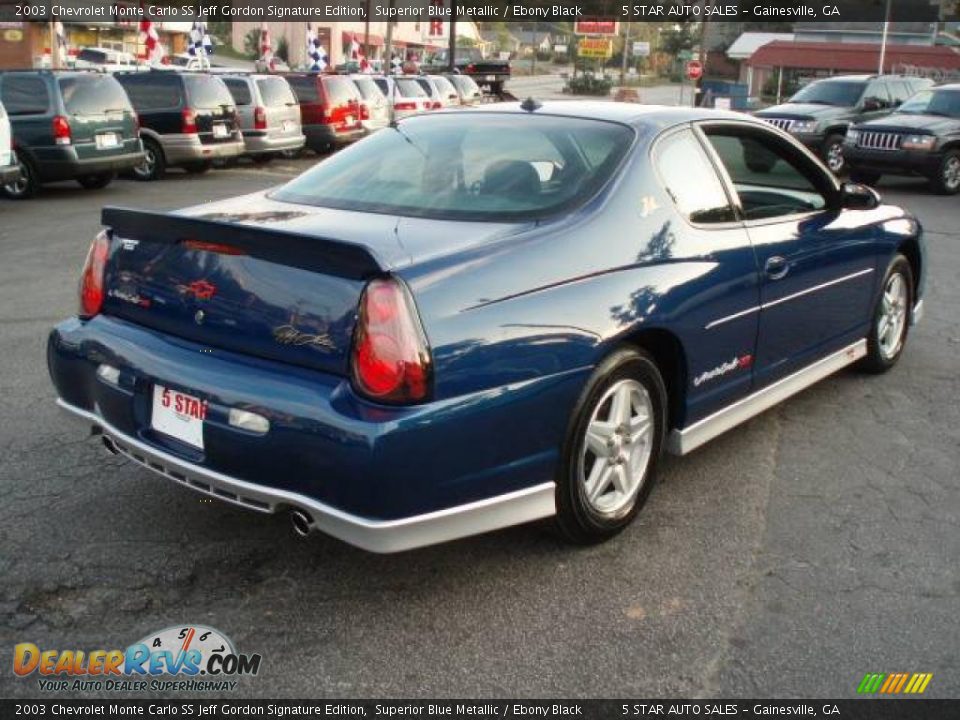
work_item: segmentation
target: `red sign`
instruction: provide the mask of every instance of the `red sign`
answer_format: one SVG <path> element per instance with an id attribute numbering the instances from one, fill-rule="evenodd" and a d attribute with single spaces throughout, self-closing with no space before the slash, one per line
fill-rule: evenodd
<path id="1" fill-rule="evenodd" d="M 617 35 L 619 30 L 619 23 L 615 21 L 575 21 L 574 33 L 582 35 Z"/>
<path id="2" fill-rule="evenodd" d="M 689 79 L 694 80 L 699 79 L 703 73 L 703 64 L 698 60 L 690 60 L 686 65 L 686 75 Z"/>

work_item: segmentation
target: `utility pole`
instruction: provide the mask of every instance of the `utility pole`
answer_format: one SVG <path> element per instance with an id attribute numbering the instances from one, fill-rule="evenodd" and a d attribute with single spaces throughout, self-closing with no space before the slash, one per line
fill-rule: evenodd
<path id="1" fill-rule="evenodd" d="M 448 71 L 452 73 L 456 71 L 456 44 L 457 0 L 450 0 L 451 10 L 451 17 L 449 27 L 448 56 Z"/>
<path id="2" fill-rule="evenodd" d="M 879 62 L 878 74 L 882 76 L 884 74 L 884 70 L 889 24 L 891 13 L 891 4 L 892 0 L 887 0 L 885 11 L 885 19 L 883 25 L 883 29 Z"/>
<path id="3" fill-rule="evenodd" d="M 622 63 L 620 81 L 620 85 L 624 86 L 626 82 L 626 75 L 628 63 L 628 56 L 630 41 L 630 37 L 632 26 L 631 22 L 624 22 L 624 39 L 622 53 Z"/>
<path id="4" fill-rule="evenodd" d="M 364 42 L 363 55 L 366 57 L 370 47 L 370 17 L 372 9 L 372 0 L 366 0 L 366 16 L 364 34 Z M 370 58 L 366 58 L 368 63 L 368 69 L 370 66 Z"/>

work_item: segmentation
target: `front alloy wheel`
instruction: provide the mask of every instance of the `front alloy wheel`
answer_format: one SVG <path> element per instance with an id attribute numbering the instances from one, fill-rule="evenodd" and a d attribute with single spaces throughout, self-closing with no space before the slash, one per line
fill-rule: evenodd
<path id="1" fill-rule="evenodd" d="M 845 168 L 845 160 L 843 154 L 843 137 L 838 135 L 830 135 L 825 142 L 823 152 L 824 160 L 830 171 L 836 175 L 842 173 Z"/>
<path id="2" fill-rule="evenodd" d="M 935 190 L 940 194 L 951 195 L 960 192 L 960 152 L 954 150 L 946 153 L 941 163 L 938 175 L 933 178 L 933 185 Z"/>
<path id="3" fill-rule="evenodd" d="M 17 165 L 20 174 L 18 179 L 5 185 L 3 189 L 6 196 L 12 199 L 27 199 L 36 194 L 38 187 L 32 168 L 26 159 L 21 157 L 18 153 L 13 152 L 13 162 Z"/>
<path id="4" fill-rule="evenodd" d="M 862 367 L 870 372 L 880 373 L 889 370 L 899 359 L 905 346 L 908 333 L 914 294 L 914 280 L 911 266 L 904 256 L 898 254 L 891 264 L 883 282 L 882 291 L 875 307 L 871 331 L 868 337 L 868 352 L 862 363 Z"/>

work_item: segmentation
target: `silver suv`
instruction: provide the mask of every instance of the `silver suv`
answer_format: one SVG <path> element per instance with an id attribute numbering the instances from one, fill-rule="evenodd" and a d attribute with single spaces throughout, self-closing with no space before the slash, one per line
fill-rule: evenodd
<path id="1" fill-rule="evenodd" d="M 244 142 L 244 153 L 256 161 L 266 161 L 279 153 L 297 151 L 303 147 L 306 139 L 302 130 L 299 104 L 287 80 L 275 75 L 253 74 L 226 74 L 220 76 L 230 92 L 235 102 Z"/>

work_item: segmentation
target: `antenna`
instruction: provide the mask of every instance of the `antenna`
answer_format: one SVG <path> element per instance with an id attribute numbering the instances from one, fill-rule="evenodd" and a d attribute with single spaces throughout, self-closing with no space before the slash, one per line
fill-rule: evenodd
<path id="1" fill-rule="evenodd" d="M 541 108 L 542 104 L 531 96 L 524 100 L 519 107 L 523 110 L 531 113 Z"/>

